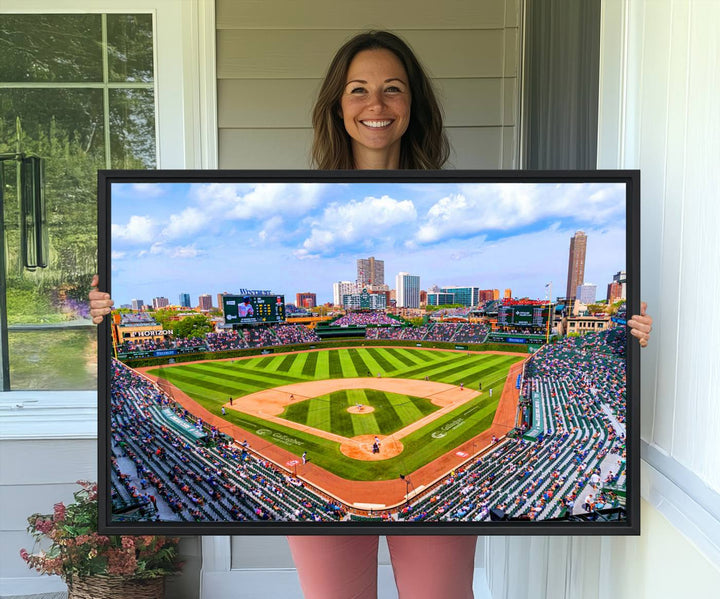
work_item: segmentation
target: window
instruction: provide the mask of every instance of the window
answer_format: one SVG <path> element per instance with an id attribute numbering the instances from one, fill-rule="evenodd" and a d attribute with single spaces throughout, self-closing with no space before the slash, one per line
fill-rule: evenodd
<path id="1" fill-rule="evenodd" d="M 0 356 L 4 364 L 4 389 L 93 389 L 96 385 L 96 331 L 88 317 L 86 299 L 92 274 L 96 271 L 96 170 L 103 168 L 156 168 L 156 136 L 153 14 L 16 14 L 3 16 L 0 27 L 0 149 L 2 176 L 2 218 L 7 316 L 0 333 L 4 338 Z M 27 269 L 22 258 L 20 215 L 17 178 L 18 156 L 40 156 L 44 161 L 44 221 L 48 244 L 47 267 Z"/>

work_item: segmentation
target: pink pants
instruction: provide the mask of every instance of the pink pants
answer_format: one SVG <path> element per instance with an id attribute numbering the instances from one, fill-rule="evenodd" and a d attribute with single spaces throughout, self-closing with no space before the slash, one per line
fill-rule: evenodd
<path id="1" fill-rule="evenodd" d="M 387 538 L 399 599 L 473 599 L 472 587 L 474 568 L 474 559 L 477 536 L 388 536 Z M 378 536 L 291 536 L 288 540 L 300 580 L 305 599 L 375 599 L 377 595 L 377 570 Z"/>

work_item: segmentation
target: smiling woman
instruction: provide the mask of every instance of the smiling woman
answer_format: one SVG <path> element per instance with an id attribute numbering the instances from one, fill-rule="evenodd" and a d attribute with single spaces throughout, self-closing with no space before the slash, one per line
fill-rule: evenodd
<path id="1" fill-rule="evenodd" d="M 390 32 L 371 31 L 354 37 L 338 50 L 324 78 L 312 116 L 314 135 L 312 154 L 314 165 L 321 169 L 440 169 L 449 157 L 449 146 L 442 124 L 442 115 L 432 84 L 423 67 L 405 42 Z"/>

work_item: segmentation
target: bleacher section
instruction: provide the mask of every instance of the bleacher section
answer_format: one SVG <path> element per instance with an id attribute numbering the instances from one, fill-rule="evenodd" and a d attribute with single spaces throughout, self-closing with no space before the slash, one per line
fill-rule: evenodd
<path id="1" fill-rule="evenodd" d="M 488 326 L 483 324 L 451 323 L 432 323 L 418 327 L 369 327 L 366 332 L 366 339 L 401 339 L 419 341 L 437 341 L 459 343 L 469 343 L 480 344 L 486 341 L 490 330 Z"/>

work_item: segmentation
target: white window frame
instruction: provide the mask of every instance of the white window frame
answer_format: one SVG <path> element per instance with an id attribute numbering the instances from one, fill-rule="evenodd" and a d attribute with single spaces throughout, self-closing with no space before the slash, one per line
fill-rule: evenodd
<path id="1" fill-rule="evenodd" d="M 121 14 L 144 13 L 153 15 L 157 167 L 164 169 L 184 169 L 217 168 L 217 127 L 215 49 L 215 5 L 213 0 L 127 0 L 119 7 L 115 0 L 25 0 L 20 3 L 13 0 L 0 0 L 0 14 L 60 14 L 117 13 Z M 0 392 L 0 439 L 97 439 L 97 391 L 78 391 L 74 392 L 31 390 Z M 52 426 L 38 426 L 38 421 L 54 423 Z"/>

